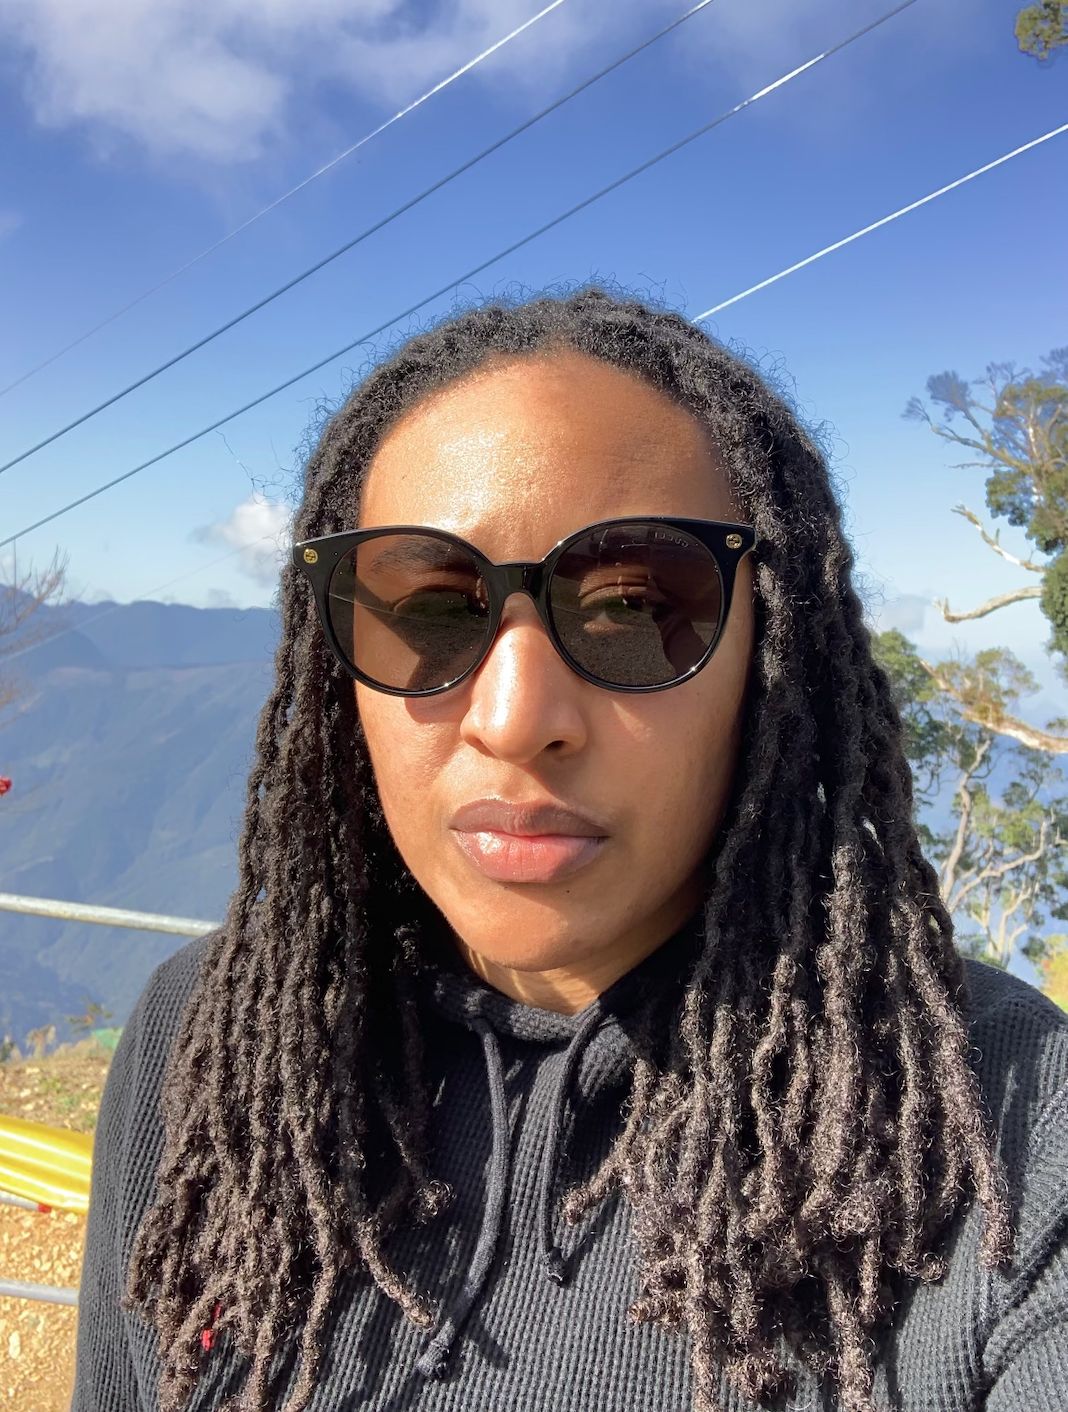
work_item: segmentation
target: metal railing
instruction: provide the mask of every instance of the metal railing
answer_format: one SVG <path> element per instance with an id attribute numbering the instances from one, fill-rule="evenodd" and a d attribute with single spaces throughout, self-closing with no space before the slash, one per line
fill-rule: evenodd
<path id="1" fill-rule="evenodd" d="M 218 923 L 203 920 L 6 893 L 0 893 L 0 910 L 32 915 L 192 937 L 203 936 L 217 928 Z M 78 1290 L 73 1288 L 50 1286 L 0 1277 L 0 1297 L 20 1298 L 73 1306 L 78 1305 Z M 0 1192 L 0 1203 L 46 1214 L 50 1208 L 10 1193 Z"/>
<path id="2" fill-rule="evenodd" d="M 0 1277 L 0 1297 L 20 1298 L 77 1307 L 79 1296 L 77 1288 L 52 1286 Z M 51 1207 L 8 1192 L 0 1191 L 0 1203 L 36 1213 L 51 1214 Z"/>
<path id="3" fill-rule="evenodd" d="M 182 917 L 27 896 L 0 892 L 0 910 L 47 917 L 195 937 L 202 936 L 216 929 L 220 923 Z"/>
<path id="4" fill-rule="evenodd" d="M 78 1290 L 73 1288 L 49 1286 L 7 1279 L 0 1277 L 0 1296 L 28 1299 L 77 1307 L 78 1303 Z"/>
<path id="5" fill-rule="evenodd" d="M 30 1200 L 22 1196 L 0 1190 L 0 1204 L 7 1204 L 25 1210 L 42 1213 L 49 1213 L 52 1208 L 45 1204 Z"/>

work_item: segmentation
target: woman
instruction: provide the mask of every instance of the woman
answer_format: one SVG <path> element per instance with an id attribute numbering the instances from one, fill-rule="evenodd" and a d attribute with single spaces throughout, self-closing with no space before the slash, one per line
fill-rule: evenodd
<path id="1" fill-rule="evenodd" d="M 277 681 L 262 715 L 240 851 L 240 879 L 224 927 L 157 970 L 123 1036 L 101 1112 L 82 1297 L 76 1412 L 197 1409 L 627 1409 L 1034 1409 L 1066 1406 L 1068 1026 L 1060 1012 L 1022 982 L 958 958 L 934 873 L 919 849 L 899 719 L 872 652 L 826 467 L 815 445 L 753 371 L 680 317 L 594 291 L 470 311 L 412 340 L 369 376 L 327 426 L 308 464 L 292 567 L 284 573 Z"/>

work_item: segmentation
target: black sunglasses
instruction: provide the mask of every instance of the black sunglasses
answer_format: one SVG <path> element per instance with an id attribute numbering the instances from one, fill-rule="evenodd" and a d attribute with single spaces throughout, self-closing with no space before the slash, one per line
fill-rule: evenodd
<path id="1" fill-rule="evenodd" d="M 708 520 L 651 516 L 605 520 L 582 528 L 558 543 L 543 560 L 493 563 L 468 542 L 446 531 L 418 526 L 390 526 L 348 531 L 294 545 L 294 563 L 310 580 L 325 638 L 347 672 L 372 689 L 404 697 L 430 696 L 453 688 L 473 673 L 486 658 L 495 639 L 506 599 L 515 592 L 529 593 L 551 641 L 568 665 L 588 682 L 607 689 L 634 692 L 664 690 L 691 678 L 707 664 L 720 640 L 729 615 L 737 565 L 756 543 L 752 527 Z"/>

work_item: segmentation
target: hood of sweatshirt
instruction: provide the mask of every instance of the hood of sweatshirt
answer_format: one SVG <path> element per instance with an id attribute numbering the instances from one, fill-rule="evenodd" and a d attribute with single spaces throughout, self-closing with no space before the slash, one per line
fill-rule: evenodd
<path id="1" fill-rule="evenodd" d="M 423 999 L 429 1010 L 447 1025 L 457 1025 L 477 1036 L 485 1065 L 485 1107 L 492 1138 L 478 1237 L 463 1281 L 441 1305 L 435 1327 L 419 1359 L 416 1370 L 427 1379 L 443 1375 L 453 1347 L 485 1291 L 500 1250 L 506 1213 L 516 1180 L 513 1168 L 513 1128 L 507 1104 L 502 1039 L 562 1052 L 549 1096 L 547 1121 L 535 1180 L 538 1262 L 543 1278 L 561 1286 L 568 1280 L 568 1262 L 556 1239 L 557 1213 L 575 1103 L 592 1104 L 601 1092 L 618 1090 L 629 1077 L 640 1049 L 664 1040 L 667 1034 L 644 1034 L 638 1011 L 652 994 L 661 1000 L 656 1011 L 666 1019 L 679 1005 L 703 936 L 699 915 L 581 1011 L 567 1015 L 518 1002 L 482 982 L 458 960 L 446 959 L 424 978 Z"/>

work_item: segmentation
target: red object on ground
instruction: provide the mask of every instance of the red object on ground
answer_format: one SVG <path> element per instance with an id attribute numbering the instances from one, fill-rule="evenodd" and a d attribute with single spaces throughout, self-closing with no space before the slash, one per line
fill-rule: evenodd
<path id="1" fill-rule="evenodd" d="M 8 792 L 9 792 L 12 787 L 12 780 L 8 777 L 0 776 L 0 797 Z"/>

